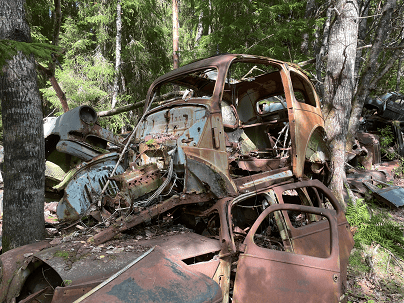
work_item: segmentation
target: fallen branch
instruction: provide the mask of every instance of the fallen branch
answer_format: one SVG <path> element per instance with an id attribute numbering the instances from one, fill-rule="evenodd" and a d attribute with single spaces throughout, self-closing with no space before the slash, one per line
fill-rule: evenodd
<path id="1" fill-rule="evenodd" d="M 112 110 L 98 112 L 98 116 L 101 117 L 111 116 L 125 112 L 139 108 L 143 107 L 145 104 L 145 100 L 141 100 L 143 101 L 137 102 L 138 103 L 128 105 L 118 108 L 110 109 Z"/>
<path id="2" fill-rule="evenodd" d="M 142 101 L 135 102 L 137 103 L 127 105 L 119 108 L 115 108 L 110 110 L 98 112 L 98 116 L 101 117 L 111 116 L 139 108 L 143 107 L 145 104 L 146 100 L 142 100 Z M 160 96 L 158 99 L 163 99 L 167 99 L 175 97 L 182 96 L 185 94 L 185 91 L 176 91 L 174 92 L 170 92 L 166 94 Z M 156 105 L 159 105 L 165 102 L 167 101 L 158 102 L 158 100 L 157 99 Z"/>
<path id="3" fill-rule="evenodd" d="M 67 99 L 64 92 L 63 92 L 56 79 L 52 71 L 51 70 L 46 68 L 37 62 L 36 63 L 40 71 L 48 78 L 52 85 L 61 103 L 64 112 L 70 111 L 67 103 Z"/>

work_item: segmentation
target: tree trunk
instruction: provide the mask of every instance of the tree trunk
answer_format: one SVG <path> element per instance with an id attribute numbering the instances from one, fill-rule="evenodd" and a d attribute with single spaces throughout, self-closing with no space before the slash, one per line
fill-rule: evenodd
<path id="1" fill-rule="evenodd" d="M 114 84 L 112 102 L 111 108 L 113 109 L 115 106 L 117 102 L 117 97 L 119 88 L 118 84 L 119 74 L 120 76 L 121 55 L 121 33 L 122 29 L 121 10 L 121 0 L 118 0 L 117 5 L 117 10 L 116 31 L 117 29 L 116 38 L 116 50 L 115 55 L 116 53 L 115 73 Z"/>
<path id="2" fill-rule="evenodd" d="M 69 110 L 69 109 L 66 96 L 65 94 L 59 85 L 53 73 L 49 78 L 49 80 L 58 97 L 60 101 L 64 112 L 70 111 Z"/>
<path id="3" fill-rule="evenodd" d="M 360 68 L 363 62 L 363 58 L 362 55 L 367 50 L 362 47 L 365 46 L 365 41 L 368 29 L 368 24 L 367 19 L 369 11 L 369 2 L 363 2 L 362 0 L 360 10 L 360 17 L 364 17 L 360 19 L 359 18 L 358 31 L 358 45 L 356 57 L 355 68 L 355 72 L 356 90 L 359 79 L 359 76 Z"/>
<path id="4" fill-rule="evenodd" d="M 195 43 L 197 47 L 198 45 L 198 43 L 201 38 L 203 34 L 203 11 L 201 11 L 198 19 L 198 23 L 196 32 Z"/>
<path id="5" fill-rule="evenodd" d="M 402 71 L 402 64 L 403 58 L 400 58 L 398 64 L 397 72 L 396 87 L 396 92 L 399 92 L 400 90 L 401 81 Z"/>
<path id="6" fill-rule="evenodd" d="M 336 12 L 336 18 L 331 27 L 329 40 L 327 69 L 324 84 L 324 103 L 323 111 L 325 119 L 325 127 L 331 152 L 331 166 L 333 173 L 330 184 L 330 188 L 343 207 L 347 207 L 344 199 L 344 181 L 346 180 L 345 169 L 345 152 L 346 136 L 348 128 L 348 122 L 355 83 L 354 74 L 357 41 L 358 25 L 358 9 L 356 0 L 350 1 L 344 0 L 340 0 L 334 9 Z"/>
<path id="7" fill-rule="evenodd" d="M 306 6 L 305 19 L 313 18 L 314 14 L 315 14 L 316 6 L 315 0 L 307 0 L 306 2 Z M 308 54 L 309 48 L 309 35 L 307 32 L 302 34 L 302 43 L 300 48 L 302 53 L 303 53 L 306 55 Z"/>
<path id="8" fill-rule="evenodd" d="M 59 43 L 59 34 L 62 20 L 61 5 L 61 0 L 54 0 L 55 11 L 54 12 L 54 22 L 53 39 L 52 44 L 54 45 L 58 45 Z"/>
<path id="9" fill-rule="evenodd" d="M 373 41 L 372 46 L 369 50 L 370 54 L 367 56 L 367 60 L 362 68 L 362 73 L 355 96 L 353 100 L 351 113 L 349 121 L 349 126 L 347 138 L 347 150 L 352 150 L 352 148 L 356 133 L 358 129 L 360 119 L 366 98 L 369 96 L 370 92 L 376 88 L 377 80 L 375 83 L 375 79 L 380 79 L 383 75 L 383 71 L 378 70 L 380 66 L 378 60 L 380 55 L 384 50 L 383 45 L 391 30 L 390 22 L 396 5 L 396 0 L 388 0 L 386 3 L 376 31 L 375 37 Z M 396 61 L 398 57 L 392 56 L 388 61 Z M 395 53 L 399 54 L 399 50 Z"/>
<path id="10" fill-rule="evenodd" d="M 323 67 L 323 59 L 326 53 L 326 52 L 328 45 L 328 41 L 331 21 L 332 11 L 331 7 L 327 8 L 326 19 L 324 26 L 323 35 L 323 39 L 318 53 L 316 56 L 316 71 L 317 81 L 316 88 L 320 95 L 320 98 L 323 98 L 324 94 L 324 85 L 322 81 L 322 75 L 324 70 Z"/>
<path id="11" fill-rule="evenodd" d="M 173 8 L 173 69 L 177 69 L 179 66 L 179 57 L 178 53 L 179 47 L 179 29 L 178 10 L 178 0 L 173 0 L 172 4 Z"/>
<path id="12" fill-rule="evenodd" d="M 3 245 L 3 252 L 19 246 L 28 244 L 44 238 L 44 171 L 45 167 L 44 142 L 41 101 L 37 84 L 35 61 L 32 55 L 27 57 L 19 51 L 12 59 L 6 61 L 5 65 L 1 67 L 2 71 L 0 75 L 0 95 L 2 110 L 2 117 L 4 132 L 4 149 L 5 153 L 3 168 L 4 187 Z M 3 0 L 0 9 L 0 39 L 7 39 L 22 42 L 31 42 L 29 27 L 25 19 L 25 0 Z"/>

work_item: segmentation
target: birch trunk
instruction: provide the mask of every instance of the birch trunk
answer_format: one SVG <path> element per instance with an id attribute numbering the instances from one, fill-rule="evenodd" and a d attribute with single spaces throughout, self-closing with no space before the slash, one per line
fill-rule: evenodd
<path id="1" fill-rule="evenodd" d="M 115 66 L 115 76 L 114 81 L 113 94 L 111 108 L 113 109 L 115 106 L 117 102 L 117 97 L 119 88 L 118 83 L 119 76 L 120 72 L 121 58 L 121 33 L 122 29 L 121 10 L 121 0 L 118 0 L 117 5 L 117 11 L 116 28 L 117 32 L 116 37 L 116 48 L 115 55 L 116 59 Z"/>
<path id="2" fill-rule="evenodd" d="M 173 69 L 177 69 L 179 66 L 179 57 L 178 53 L 179 47 L 179 30 L 178 11 L 178 0 L 173 0 L 172 4 L 173 6 Z"/>

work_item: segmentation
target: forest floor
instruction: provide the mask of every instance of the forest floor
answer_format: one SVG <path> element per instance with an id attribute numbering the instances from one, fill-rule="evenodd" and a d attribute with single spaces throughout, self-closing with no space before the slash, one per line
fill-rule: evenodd
<path id="1" fill-rule="evenodd" d="M 404 260 L 391 251 L 374 242 L 370 245 L 356 244 L 351 253 L 347 278 L 347 290 L 348 302 L 354 303 L 393 302 L 404 302 Z M 371 210 L 373 214 L 383 212 L 387 214 L 389 219 L 397 225 L 404 233 L 404 208 L 393 209 L 389 209 L 384 205 L 379 205 L 371 204 Z M 404 178 L 394 179 L 394 185 L 404 187 Z M 356 227 L 351 227 L 354 234 Z"/>
<path id="2" fill-rule="evenodd" d="M 347 292 L 348 298 L 348 302 L 356 303 L 387 302 L 404 302 L 404 261 L 396 256 L 395 254 L 376 243 L 371 245 L 363 245 L 359 248 L 355 247 L 351 253 L 347 281 L 348 287 Z M 404 226 L 404 210 L 398 210 L 390 213 Z"/>

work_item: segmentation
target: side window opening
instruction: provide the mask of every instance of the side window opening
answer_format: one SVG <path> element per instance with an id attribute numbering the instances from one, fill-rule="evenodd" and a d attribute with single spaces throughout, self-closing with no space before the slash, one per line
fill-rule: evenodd
<path id="1" fill-rule="evenodd" d="M 280 168 L 289 165 L 290 161 L 291 139 L 288 121 L 288 113 L 282 80 L 278 66 L 269 64 L 236 61 L 230 66 L 225 85 L 222 104 L 222 114 L 224 127 L 229 124 L 234 125 L 234 118 L 230 115 L 227 107 L 223 105 L 227 102 L 235 107 L 238 120 L 236 127 L 226 129 L 226 145 L 229 156 L 230 170 L 234 177 L 241 176 L 247 173 L 257 173 Z"/>
<path id="2" fill-rule="evenodd" d="M 233 233 L 235 237 L 236 244 L 240 245 L 244 241 L 245 237 L 254 223 L 265 208 L 269 206 L 268 201 L 265 195 L 258 195 L 258 196 L 251 198 L 245 200 L 238 203 L 233 206 L 231 211 L 232 219 L 232 223 Z"/>
<path id="3" fill-rule="evenodd" d="M 291 75 L 292 84 L 295 97 L 296 101 L 300 102 L 301 103 L 307 104 L 311 106 L 316 107 L 316 103 L 315 96 L 313 89 L 301 76 L 292 71 L 291 71 L 290 75 Z"/>
<path id="4" fill-rule="evenodd" d="M 207 99 L 211 98 L 214 92 L 217 75 L 216 67 L 193 72 L 171 80 L 162 83 L 155 88 L 155 96 L 153 99 L 155 103 L 151 106 L 154 106 L 178 100 L 186 100 L 194 98 Z"/>
<path id="5" fill-rule="evenodd" d="M 326 216 L 299 210 L 283 210 L 270 212 L 261 222 L 253 237 L 254 244 L 262 248 L 322 258 L 326 258 L 330 256 L 331 250 L 331 234 L 329 221 Z M 250 198 L 233 205 L 231 212 L 233 233 L 236 246 L 239 247 L 245 240 L 248 233 L 263 211 L 272 205 L 280 204 L 275 195 L 270 193 Z M 307 187 L 283 191 L 282 195 L 282 203 L 303 206 L 309 206 L 319 208 L 329 208 L 330 203 L 319 190 L 313 187 Z"/>
<path id="6" fill-rule="evenodd" d="M 324 222 L 326 226 L 329 226 L 328 219 L 324 216 L 299 211 L 274 211 L 269 214 L 261 223 L 253 238 L 255 244 L 259 247 L 273 250 L 284 251 L 295 254 L 299 254 L 322 258 L 326 258 L 330 256 L 331 248 L 329 240 L 331 236 L 329 227 L 327 228 L 320 233 L 318 233 L 307 235 L 305 229 L 311 230 L 308 233 L 314 232 L 308 227 L 309 217 L 317 217 L 319 221 Z M 295 236 L 292 234 L 289 238 L 285 238 L 282 234 L 282 226 L 279 221 L 280 221 L 285 212 L 290 219 L 293 225 L 293 231 L 300 236 Z M 328 239 L 327 243 L 324 244 L 324 239 Z"/>

